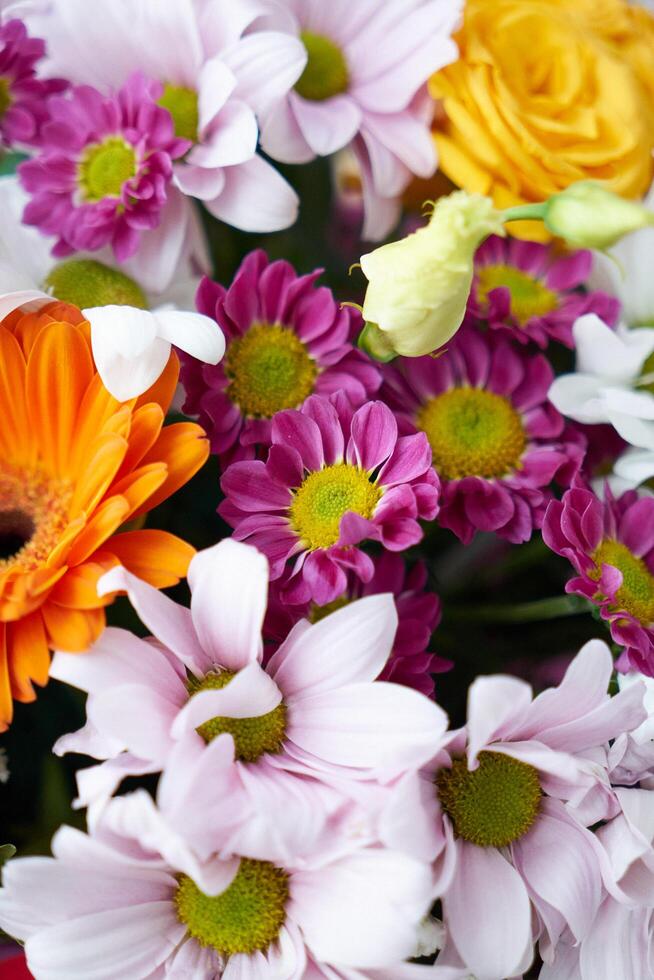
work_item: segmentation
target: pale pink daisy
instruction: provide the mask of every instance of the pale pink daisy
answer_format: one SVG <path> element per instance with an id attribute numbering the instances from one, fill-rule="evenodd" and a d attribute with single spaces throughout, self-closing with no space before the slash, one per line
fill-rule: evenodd
<path id="1" fill-rule="evenodd" d="M 5 930 L 25 943 L 28 967 L 39 980 L 153 980 L 165 977 L 204 980 L 260 980 L 265 977 L 289 980 L 312 976 L 397 980 L 402 961 L 415 952 L 420 921 L 428 910 L 432 884 L 428 867 L 413 857 L 384 848 L 362 848 L 341 858 L 319 860 L 310 866 L 244 858 L 212 859 L 199 882 L 193 874 L 193 856 L 170 851 L 170 840 L 152 808 L 148 817 L 137 794 L 110 802 L 99 820 L 91 819 L 89 835 L 65 826 L 56 833 L 52 846 L 53 856 L 16 859 L 4 867 L 0 904 L 0 922 Z M 193 797 L 185 797 L 188 808 L 193 808 Z"/>
<path id="2" fill-rule="evenodd" d="M 447 727 L 445 712 L 415 690 L 377 679 L 390 655 L 398 619 L 391 595 L 368 596 L 312 624 L 301 620 L 263 669 L 261 631 L 266 608 L 268 581 L 267 560 L 253 548 L 229 539 L 193 557 L 188 576 L 192 594 L 190 611 L 118 567 L 99 582 L 103 594 L 124 589 L 156 641 L 145 641 L 124 630 L 109 628 L 83 658 L 57 652 L 50 674 L 88 692 L 86 727 L 58 741 L 56 752 L 77 751 L 107 761 L 79 773 L 80 801 L 85 804 L 110 795 L 125 775 L 162 771 L 179 742 L 188 742 L 195 751 L 210 748 L 217 736 L 227 732 L 234 738 L 237 775 L 250 794 L 264 794 L 269 783 L 271 819 L 285 806 L 283 788 L 291 783 L 276 772 L 288 772 L 329 782 L 372 780 L 385 785 L 418 769 L 433 752 L 434 739 Z"/>
<path id="3" fill-rule="evenodd" d="M 572 662 L 560 684 L 533 698 L 529 684 L 509 676 L 479 677 L 469 689 L 467 726 L 451 734 L 448 744 L 437 753 L 424 772 L 435 786 L 434 815 L 436 866 L 448 941 L 439 963 L 465 967 L 480 980 L 511 977 L 529 969 L 536 939 L 543 959 L 549 961 L 561 936 L 570 934 L 577 943 L 588 935 L 605 894 L 602 873 L 609 870 L 600 845 L 572 805 L 599 784 L 609 785 L 608 741 L 640 725 L 647 715 L 643 705 L 644 685 L 636 684 L 612 698 L 606 694 L 613 668 L 610 650 L 595 639 L 586 644 Z"/>
<path id="4" fill-rule="evenodd" d="M 383 238 L 393 227 L 400 215 L 399 197 L 413 176 L 428 177 L 434 173 L 437 160 L 429 128 L 434 104 L 426 95 L 426 82 L 435 71 L 457 59 L 457 49 L 451 35 L 458 25 L 463 5 L 457 0 L 359 0 L 355 5 L 347 0 L 278 0 L 265 24 L 301 40 L 305 58 L 286 97 L 271 104 L 261 115 L 262 147 L 273 159 L 296 163 L 331 154 L 351 144 L 361 169 L 365 207 L 364 238 Z"/>
<path id="5" fill-rule="evenodd" d="M 365 539 L 378 541 L 390 551 L 402 551 L 421 540 L 424 534 L 418 520 L 433 520 L 438 511 L 440 482 L 431 465 L 431 450 L 424 432 L 400 437 L 394 415 L 383 402 L 370 402 L 353 412 L 348 399 L 339 395 L 329 398 L 310 396 L 299 411 L 289 410 L 278 413 L 272 421 L 272 445 L 265 460 L 234 462 L 225 471 L 220 484 L 226 497 L 218 511 L 234 529 L 234 538 L 255 544 L 269 559 L 272 581 L 286 573 L 283 599 L 292 603 L 315 602 L 322 606 L 341 596 L 347 588 L 347 573 L 351 571 L 366 583 L 375 572 L 371 558 L 358 547 Z"/>

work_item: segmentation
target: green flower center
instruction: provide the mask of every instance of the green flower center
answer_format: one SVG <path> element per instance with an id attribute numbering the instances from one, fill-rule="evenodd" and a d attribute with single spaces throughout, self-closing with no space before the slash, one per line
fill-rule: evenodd
<path id="1" fill-rule="evenodd" d="M 601 543 L 593 556 L 597 571 L 592 573 L 591 578 L 599 579 L 602 567 L 606 564 L 616 568 L 622 573 L 623 581 L 616 594 L 616 609 L 623 609 L 644 625 L 654 624 L 654 578 L 643 560 L 635 555 L 623 544 L 614 540 L 608 539 Z"/>
<path id="2" fill-rule="evenodd" d="M 295 85 L 295 89 L 302 98 L 314 101 L 322 101 L 346 91 L 348 87 L 349 80 L 348 65 L 341 50 L 330 38 L 306 30 L 300 34 L 300 39 L 306 48 L 308 59 L 305 69 Z"/>
<path id="3" fill-rule="evenodd" d="M 80 309 L 109 305 L 126 305 L 142 309 L 148 309 L 146 297 L 136 282 L 121 272 L 94 260 L 80 259 L 72 259 L 59 264 L 51 270 L 44 283 L 45 288 L 59 300 L 75 305 Z"/>
<path id="4" fill-rule="evenodd" d="M 169 112 L 173 121 L 175 135 L 179 138 L 188 140 L 194 143 L 198 141 L 199 116 L 197 91 L 189 88 L 166 83 L 162 95 L 158 101 L 158 105 Z"/>
<path id="5" fill-rule="evenodd" d="M 299 407 L 313 391 L 318 370 L 306 347 L 292 330 L 281 325 L 255 324 L 243 335 L 230 343 L 224 362 L 225 372 L 230 380 L 227 391 L 229 398 L 248 416 L 270 418 L 280 410 Z"/>
<path id="6" fill-rule="evenodd" d="M 364 470 L 346 463 L 338 463 L 309 474 L 295 492 L 290 509 L 290 523 L 308 550 L 330 547 L 338 542 L 341 518 L 346 513 L 352 511 L 367 519 L 371 517 L 383 493 L 371 480 Z"/>
<path id="7" fill-rule="evenodd" d="M 223 957 L 266 950 L 278 937 L 286 918 L 286 904 L 289 897 L 288 873 L 268 862 L 242 858 L 236 877 L 224 892 L 214 897 L 206 896 L 188 876 L 181 874 L 174 900 L 178 918 L 187 928 L 190 935 L 203 946 L 212 947 Z"/>
<path id="8" fill-rule="evenodd" d="M 0 76 L 0 118 L 3 116 L 11 104 L 10 83 L 5 77 Z"/>
<path id="9" fill-rule="evenodd" d="M 427 401 L 417 414 L 416 425 L 426 433 L 432 449 L 434 467 L 443 478 L 450 480 L 474 475 L 485 478 L 501 477 L 520 467 L 520 460 L 527 443 L 520 416 L 506 397 L 475 388 L 465 387 L 452 389 Z"/>
<path id="10" fill-rule="evenodd" d="M 309 621 L 314 624 L 320 621 L 330 614 L 339 610 L 350 604 L 351 598 L 345 594 L 322 606 L 317 605 L 313 603 L 310 608 L 308 615 Z"/>
<path id="11" fill-rule="evenodd" d="M 108 197 L 119 197 L 125 183 L 136 175 L 137 171 L 136 155 L 133 147 L 120 136 L 109 136 L 101 143 L 91 145 L 86 148 L 78 166 L 79 182 L 84 202 L 96 202 Z"/>
<path id="12" fill-rule="evenodd" d="M 266 714 L 256 717 L 237 718 L 217 716 L 200 725 L 197 730 L 207 744 L 219 735 L 226 733 L 231 734 L 234 740 L 236 758 L 245 762 L 255 762 L 265 753 L 275 754 L 281 750 L 285 738 L 287 713 L 285 704 L 281 703 L 275 708 Z M 225 670 L 218 673 L 209 673 L 201 682 L 191 678 L 188 684 L 188 692 L 192 695 L 200 691 L 221 689 L 228 686 L 236 672 Z"/>
<path id="13" fill-rule="evenodd" d="M 511 295 L 511 313 L 522 327 L 530 318 L 544 315 L 556 309 L 558 305 L 558 298 L 556 293 L 548 288 L 539 280 L 512 266 L 506 265 L 487 265 L 479 268 L 477 272 L 477 293 L 481 302 L 486 302 L 490 291 L 499 287 L 507 287 Z"/>
<path id="14" fill-rule="evenodd" d="M 482 751 L 479 755 L 479 767 L 469 772 L 466 759 L 454 759 L 451 769 L 442 769 L 436 779 L 437 792 L 442 806 L 452 821 L 456 835 L 480 847 L 503 847 L 526 835 L 538 815 L 542 793 L 537 770 L 530 765 L 498 752 Z"/>

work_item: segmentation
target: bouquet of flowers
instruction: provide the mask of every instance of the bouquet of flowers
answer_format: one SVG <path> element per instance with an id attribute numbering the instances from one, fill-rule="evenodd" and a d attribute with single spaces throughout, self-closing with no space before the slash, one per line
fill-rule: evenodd
<path id="1" fill-rule="evenodd" d="M 0 0 L 0 845 L 0 979 L 94 980 L 654 980 L 654 197 L 654 12 L 621 0 Z"/>

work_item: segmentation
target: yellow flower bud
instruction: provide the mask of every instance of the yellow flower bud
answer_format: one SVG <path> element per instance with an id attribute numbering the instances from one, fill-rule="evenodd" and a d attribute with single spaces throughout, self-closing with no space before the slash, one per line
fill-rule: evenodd
<path id="1" fill-rule="evenodd" d="M 361 257 L 361 268 L 369 282 L 361 314 L 367 322 L 359 344 L 373 357 L 385 361 L 396 355 L 415 357 L 429 353 L 442 346 L 456 333 L 463 319 L 473 276 L 473 256 L 479 244 L 490 234 L 505 235 L 501 213 L 495 210 L 489 197 L 458 191 L 437 201 L 428 224 L 400 241 L 387 244 Z"/>
<path id="2" fill-rule="evenodd" d="M 639 203 L 625 199 L 609 191 L 599 184 L 592 181 L 583 181 L 570 185 L 566 190 L 549 198 L 545 205 L 544 223 L 552 233 L 563 238 L 574 247 L 598 249 L 605 249 L 614 244 L 625 235 L 654 224 L 654 214 Z"/>

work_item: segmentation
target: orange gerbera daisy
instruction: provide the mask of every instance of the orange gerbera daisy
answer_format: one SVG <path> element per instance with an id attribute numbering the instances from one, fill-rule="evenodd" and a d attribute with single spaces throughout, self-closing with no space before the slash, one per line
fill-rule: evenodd
<path id="1" fill-rule="evenodd" d="M 185 573 L 194 549 L 178 538 L 161 530 L 131 530 L 116 533 L 125 522 L 145 513 L 189 480 L 208 458 L 208 445 L 204 432 L 197 424 L 179 423 L 163 428 L 164 417 L 175 390 L 179 366 L 174 352 L 160 380 L 141 397 L 121 404 L 104 387 L 93 362 L 89 326 L 77 308 L 52 302 L 35 313 L 15 311 L 0 321 L 0 685 L 0 730 L 5 729 L 12 717 L 12 698 L 26 702 L 35 698 L 32 681 L 44 686 L 49 674 L 49 649 L 83 651 L 101 634 L 105 621 L 104 607 L 112 598 L 97 596 L 97 579 L 118 562 L 158 588 L 175 584 Z"/>

